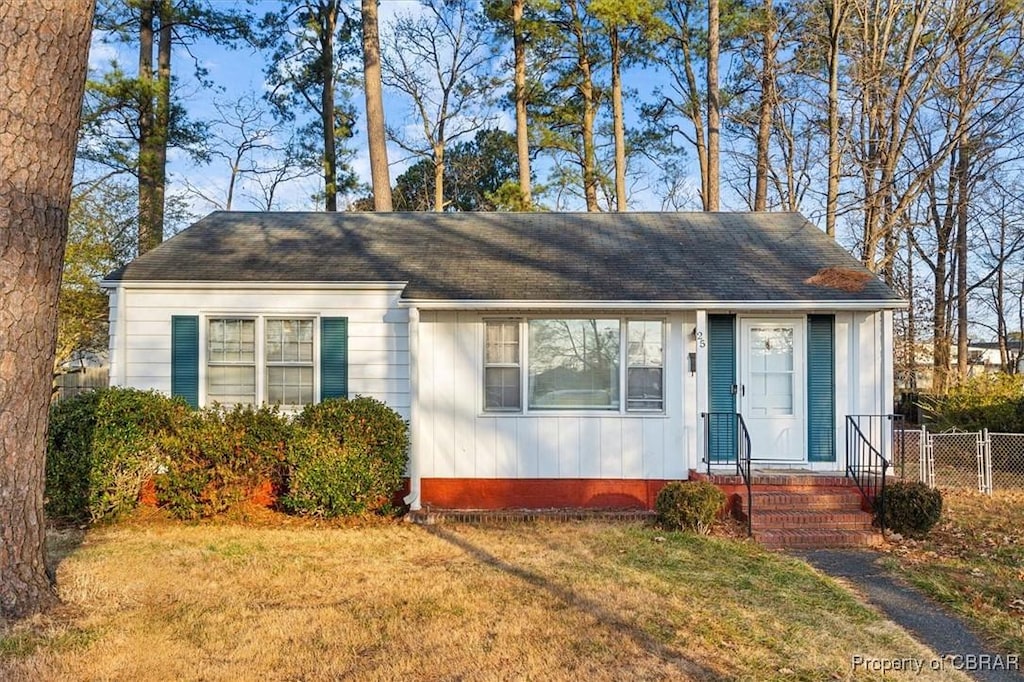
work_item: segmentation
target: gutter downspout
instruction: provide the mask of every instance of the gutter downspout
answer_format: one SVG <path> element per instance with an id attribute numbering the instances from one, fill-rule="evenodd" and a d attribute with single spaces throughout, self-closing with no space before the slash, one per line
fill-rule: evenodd
<path id="1" fill-rule="evenodd" d="M 421 508 L 420 493 L 420 458 L 423 448 L 421 443 L 423 431 L 420 427 L 420 378 L 419 365 L 420 343 L 419 332 L 420 312 L 417 307 L 408 307 L 409 358 L 409 373 L 411 404 L 410 411 L 410 448 L 408 469 L 410 492 L 403 500 L 409 506 L 411 511 L 417 511 Z"/>

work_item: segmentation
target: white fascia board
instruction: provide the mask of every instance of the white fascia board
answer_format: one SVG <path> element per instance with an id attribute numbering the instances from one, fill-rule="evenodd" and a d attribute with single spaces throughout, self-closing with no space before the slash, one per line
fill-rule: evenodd
<path id="1" fill-rule="evenodd" d="M 202 289 L 217 290 L 279 290 L 299 291 L 306 290 L 325 290 L 402 291 L 408 282 L 354 281 L 291 282 L 263 281 L 256 282 L 248 281 L 208 281 L 204 280 L 174 281 L 108 280 L 101 280 L 100 285 L 103 288 L 153 289 L 168 290 Z"/>
<path id="2" fill-rule="evenodd" d="M 694 310 L 747 312 L 768 311 L 813 311 L 817 310 L 840 311 L 875 311 L 889 309 L 906 309 L 909 302 L 902 300 L 867 300 L 775 301 L 612 301 L 492 300 L 400 299 L 400 307 L 417 308 L 424 310 L 475 310 L 490 311 L 513 310 Z"/>

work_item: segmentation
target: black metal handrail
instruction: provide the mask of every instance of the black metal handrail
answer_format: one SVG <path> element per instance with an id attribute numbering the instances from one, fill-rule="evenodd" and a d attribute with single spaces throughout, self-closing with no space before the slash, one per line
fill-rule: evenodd
<path id="1" fill-rule="evenodd" d="M 704 460 L 709 477 L 712 472 L 712 465 L 734 464 L 737 475 L 741 477 L 747 492 L 747 526 L 748 536 L 752 536 L 752 469 L 751 442 L 749 432 L 741 414 L 733 412 L 701 413 L 704 424 Z"/>
<path id="2" fill-rule="evenodd" d="M 872 506 L 878 500 L 878 512 L 880 531 L 885 532 L 885 490 L 887 474 L 892 464 L 873 443 L 882 443 L 885 436 L 885 424 L 899 415 L 847 415 L 846 420 L 846 454 L 847 474 L 856 484 L 863 498 Z M 869 435 L 865 435 L 862 425 L 866 427 Z M 877 440 L 872 439 L 877 435 Z"/>

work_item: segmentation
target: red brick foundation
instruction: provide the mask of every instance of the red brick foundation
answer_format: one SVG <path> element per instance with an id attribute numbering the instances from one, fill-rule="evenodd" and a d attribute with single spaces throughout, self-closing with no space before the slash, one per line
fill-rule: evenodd
<path id="1" fill-rule="evenodd" d="M 656 496 L 668 480 L 604 479 L 506 479 L 462 478 L 422 478 L 421 483 L 421 506 L 426 507 L 469 510 L 534 509 L 567 508 L 616 510 L 635 509 L 650 510 L 654 508 Z"/>

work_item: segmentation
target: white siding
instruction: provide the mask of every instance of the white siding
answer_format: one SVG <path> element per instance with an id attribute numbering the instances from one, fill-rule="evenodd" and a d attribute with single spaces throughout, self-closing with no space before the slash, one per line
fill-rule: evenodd
<path id="1" fill-rule="evenodd" d="M 274 288 L 265 289 L 135 288 L 110 297 L 112 382 L 143 389 L 170 392 L 171 317 L 175 315 L 286 315 L 348 318 L 349 360 L 349 395 L 366 395 L 383 401 L 408 419 L 410 406 L 408 312 L 398 306 L 398 291 L 381 289 L 341 290 Z M 204 371 L 201 365 L 201 385 Z"/>
<path id="2" fill-rule="evenodd" d="M 666 413 L 657 415 L 572 413 L 516 414 L 485 413 L 482 406 L 483 320 L 489 316 L 474 312 L 425 311 L 420 312 L 419 422 L 414 426 L 424 434 L 421 477 L 505 478 L 595 478 L 678 479 L 687 476 L 688 463 L 685 394 L 695 392 L 695 380 L 684 371 L 688 347 L 682 339 L 693 328 L 693 313 L 676 313 L 660 316 L 668 321 L 665 367 Z M 610 312 L 599 315 L 622 318 L 622 314 Z"/>

